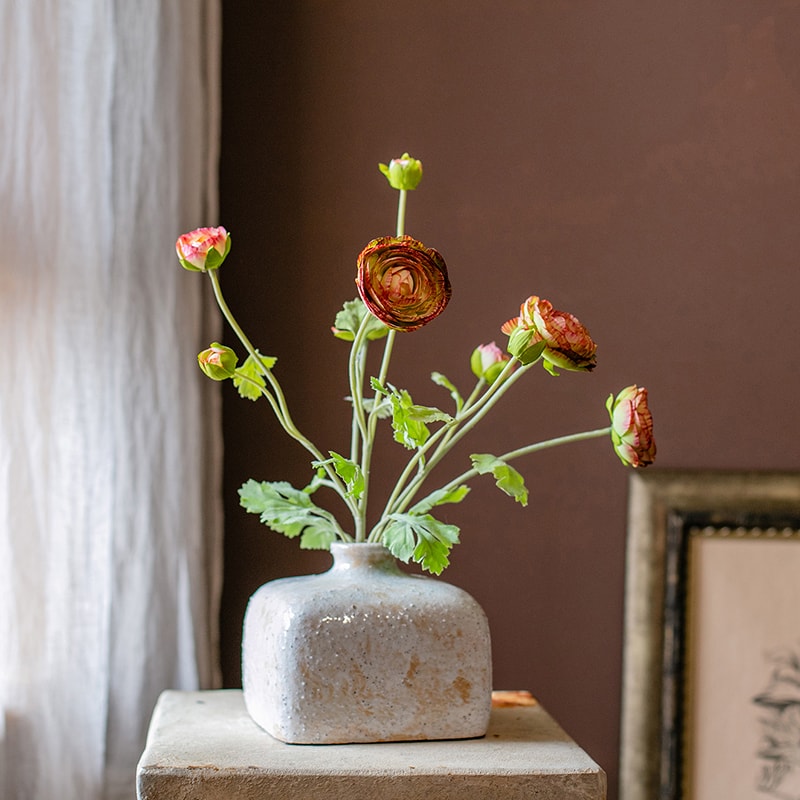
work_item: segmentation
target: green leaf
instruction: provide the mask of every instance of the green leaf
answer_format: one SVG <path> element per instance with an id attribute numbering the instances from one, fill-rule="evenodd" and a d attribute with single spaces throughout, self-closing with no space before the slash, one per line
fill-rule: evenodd
<path id="1" fill-rule="evenodd" d="M 368 413 L 374 413 L 378 419 L 385 419 L 392 416 L 392 409 L 391 404 L 386 398 L 390 395 L 390 391 L 375 377 L 370 377 L 370 386 L 376 394 L 376 398 L 363 398 L 362 403 L 364 410 Z M 352 397 L 348 395 L 345 399 L 352 404 Z"/>
<path id="2" fill-rule="evenodd" d="M 327 461 L 323 462 L 317 461 L 311 463 L 314 468 L 321 467 L 328 463 L 332 463 L 335 471 L 340 478 L 345 482 L 348 495 L 357 500 L 362 496 L 365 486 L 363 473 L 360 466 L 348 459 L 333 451 L 329 451 L 331 458 Z"/>
<path id="3" fill-rule="evenodd" d="M 259 514 L 261 522 L 273 530 L 290 538 L 301 537 L 299 546 L 303 549 L 329 549 L 331 544 L 337 537 L 338 526 L 332 514 L 314 504 L 307 492 L 295 488 L 287 482 L 257 482 L 251 479 L 242 486 L 239 491 L 241 505 L 250 513 Z"/>
<path id="4" fill-rule="evenodd" d="M 437 372 L 433 372 L 431 375 L 431 380 L 436 384 L 448 390 L 456 405 L 457 412 L 460 412 L 464 403 L 463 399 L 456 387 L 448 378 L 441 373 Z"/>
<path id="5" fill-rule="evenodd" d="M 381 398 L 376 406 L 374 398 L 364 398 L 363 405 L 365 412 L 369 414 L 374 414 L 379 419 L 386 419 L 392 417 L 392 408 L 391 403 L 383 398 Z"/>
<path id="6" fill-rule="evenodd" d="M 390 396 L 393 411 L 392 422 L 395 440 L 409 449 L 419 448 L 426 442 L 430 435 L 427 424 L 438 421 L 447 422 L 452 420 L 451 416 L 437 408 L 414 404 L 410 394 L 405 390 L 398 391 L 392 387 Z"/>
<path id="7" fill-rule="evenodd" d="M 524 479 L 520 473 L 501 459 L 491 454 L 471 454 L 470 458 L 474 469 L 480 474 L 491 473 L 494 477 L 497 485 L 503 492 L 512 497 L 523 506 L 527 506 L 528 498 L 528 490 L 525 485 Z"/>
<path id="8" fill-rule="evenodd" d="M 412 526 L 405 524 L 401 521 L 397 520 L 390 520 L 385 528 L 381 538 L 381 543 L 385 545 L 396 558 L 407 564 L 413 556 L 417 542 Z"/>
<path id="9" fill-rule="evenodd" d="M 412 559 L 426 570 L 438 576 L 449 564 L 449 553 L 453 545 L 459 542 L 459 530 L 457 526 L 443 523 L 428 514 L 419 515 L 409 514 L 391 514 L 381 540 L 394 556 L 405 562 Z"/>
<path id="10" fill-rule="evenodd" d="M 432 507 L 449 503 L 460 503 L 469 492 L 469 487 L 465 485 L 461 485 L 450 489 L 446 488 L 440 489 L 433 492 L 416 504 L 410 509 L 410 513 L 415 514 L 423 514 L 429 511 Z"/>
<path id="11" fill-rule="evenodd" d="M 256 351 L 261 364 L 250 355 L 241 367 L 237 369 L 232 381 L 242 397 L 254 401 L 260 398 L 266 385 L 262 372 L 262 368 L 271 369 L 277 361 L 276 357 L 264 356 Z"/>
<path id="12" fill-rule="evenodd" d="M 382 322 L 369 312 L 360 297 L 344 303 L 343 308 L 336 314 L 333 330 L 335 336 L 343 340 L 352 342 L 365 316 L 369 317 L 368 327 L 366 335 L 369 340 L 379 339 L 387 335 L 389 329 Z"/>

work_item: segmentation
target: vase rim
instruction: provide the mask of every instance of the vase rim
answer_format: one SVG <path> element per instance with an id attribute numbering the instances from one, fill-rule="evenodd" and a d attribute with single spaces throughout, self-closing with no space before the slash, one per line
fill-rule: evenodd
<path id="1" fill-rule="evenodd" d="M 353 547 L 369 547 L 375 549 L 388 550 L 384 544 L 373 542 L 357 542 L 353 541 L 349 542 L 340 541 L 336 541 L 331 544 L 331 549 L 335 548 L 338 549 L 347 549 Z"/>
<path id="2" fill-rule="evenodd" d="M 333 569 L 337 571 L 361 567 L 376 566 L 384 569 L 399 570 L 396 560 L 389 550 L 382 544 L 371 542 L 334 542 L 331 546 L 331 554 L 333 558 Z"/>

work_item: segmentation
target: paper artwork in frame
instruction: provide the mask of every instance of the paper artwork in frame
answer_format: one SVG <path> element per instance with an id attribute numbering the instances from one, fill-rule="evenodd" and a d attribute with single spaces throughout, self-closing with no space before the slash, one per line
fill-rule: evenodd
<path id="1" fill-rule="evenodd" d="M 620 800 L 800 800 L 800 473 L 679 471 L 661 470 L 631 476 L 626 573 Z"/>

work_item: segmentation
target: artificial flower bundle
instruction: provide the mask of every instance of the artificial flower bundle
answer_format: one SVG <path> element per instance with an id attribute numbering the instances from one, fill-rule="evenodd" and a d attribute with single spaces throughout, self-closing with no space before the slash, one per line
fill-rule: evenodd
<path id="1" fill-rule="evenodd" d="M 422 163 L 406 154 L 379 167 L 391 186 L 399 192 L 396 236 L 372 239 L 357 257 L 357 298 L 345 303 L 332 326 L 333 335 L 350 343 L 348 373 L 352 411 L 351 449 L 347 455 L 320 449 L 296 427 L 274 368 L 278 360 L 255 349 L 232 315 L 222 295 L 218 270 L 230 251 L 231 237 L 223 227 L 201 228 L 181 236 L 175 247 L 184 268 L 205 273 L 210 278 L 218 305 L 248 355 L 242 365 L 233 349 L 216 342 L 197 356 L 202 371 L 213 380 L 231 379 L 243 398 L 266 399 L 285 431 L 311 454 L 312 475 L 308 486 L 298 489 L 285 482 L 247 481 L 240 490 L 241 505 L 273 530 L 300 539 L 301 548 L 328 549 L 333 541 L 381 543 L 402 562 L 414 561 L 436 575 L 449 564 L 449 551 L 460 540 L 458 527 L 439 521 L 431 512 L 439 505 L 460 502 L 469 492 L 468 482 L 480 475 L 491 473 L 500 489 L 525 506 L 529 495 L 523 477 L 509 462 L 542 449 L 586 439 L 610 436 L 616 454 L 626 466 L 645 467 L 654 461 L 656 449 L 646 389 L 633 385 L 608 398 L 609 426 L 534 443 L 500 455 L 477 453 L 470 456 L 470 466 L 456 477 L 430 491 L 427 484 L 433 469 L 523 375 L 539 362 L 554 377 L 561 370 L 588 372 L 596 366 L 596 346 L 586 328 L 571 314 L 555 309 L 549 301 L 532 295 L 521 304 L 519 315 L 499 326 L 508 339 L 505 352 L 494 342 L 474 348 L 469 363 L 477 381 L 467 397 L 442 373 L 432 373 L 432 381 L 447 390 L 453 403 L 449 411 L 415 403 L 408 392 L 387 381 L 395 335 L 417 331 L 444 311 L 452 292 L 445 261 L 437 251 L 404 234 L 407 192 L 416 188 L 422 177 Z M 397 480 L 374 527 L 367 529 L 367 505 L 375 431 L 382 420 L 390 420 L 395 440 L 411 452 L 408 461 Z M 313 503 L 312 494 L 323 488 L 337 492 L 352 517 L 352 528 L 346 530 L 331 512 Z M 376 340 L 384 340 L 379 374 L 366 379 L 366 349 Z"/>

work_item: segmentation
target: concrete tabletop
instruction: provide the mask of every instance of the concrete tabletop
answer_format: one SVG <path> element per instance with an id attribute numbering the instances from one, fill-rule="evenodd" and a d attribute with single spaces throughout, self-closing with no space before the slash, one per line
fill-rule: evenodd
<path id="1" fill-rule="evenodd" d="M 504 707 L 494 707 L 487 736 L 469 740 L 333 745 L 287 745 L 263 732 L 247 715 L 240 690 L 192 691 L 165 691 L 158 700 L 152 719 L 146 747 L 137 770 L 137 788 L 139 800 L 220 800 L 224 798 L 302 800 L 419 800 L 517 800 L 525 797 L 552 800 L 604 800 L 606 784 L 605 772 L 562 730 L 540 705 L 531 699 L 527 705 L 514 704 L 513 694 Z"/>

